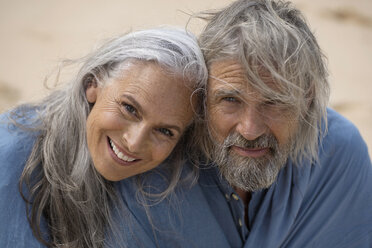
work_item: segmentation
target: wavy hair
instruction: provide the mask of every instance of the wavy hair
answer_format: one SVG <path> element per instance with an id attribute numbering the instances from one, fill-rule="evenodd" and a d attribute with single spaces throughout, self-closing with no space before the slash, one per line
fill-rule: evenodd
<path id="1" fill-rule="evenodd" d="M 328 74 L 326 66 L 325 58 L 306 22 L 300 11 L 293 7 L 291 3 L 283 1 L 263 0 L 238 0 L 222 10 L 205 12 L 197 17 L 209 21 L 199 38 L 199 43 L 202 49 L 208 68 L 214 61 L 233 59 L 241 63 L 246 72 L 249 85 L 266 97 L 287 105 L 298 116 L 300 125 L 293 139 L 294 145 L 289 157 L 298 164 L 305 158 L 313 161 L 318 159 L 318 140 L 326 131 L 327 123 L 326 112 L 329 96 Z M 202 148 L 207 156 L 211 154 L 212 144 L 207 135 L 203 135 Z M 262 74 L 271 76 L 278 87 L 274 90 L 266 85 Z"/>
<path id="2" fill-rule="evenodd" d="M 22 173 L 19 184 L 21 193 L 28 205 L 28 216 L 34 235 L 43 243 L 49 247 L 101 247 L 105 245 L 105 238 L 108 230 L 115 230 L 115 225 L 112 216 L 112 208 L 117 200 L 113 183 L 106 180 L 95 170 L 87 147 L 86 134 L 86 121 L 91 108 L 86 98 L 85 91 L 94 78 L 99 86 L 104 87 L 109 78 L 113 78 L 126 62 L 136 60 L 156 63 L 167 69 L 167 72 L 183 76 L 185 83 L 194 90 L 205 87 L 207 76 L 207 71 L 202 54 L 194 36 L 181 29 L 169 28 L 159 28 L 130 33 L 113 39 L 107 42 L 92 53 L 78 60 L 65 62 L 82 66 L 74 78 L 62 89 L 53 92 L 39 103 L 21 106 L 13 110 L 13 120 L 21 126 L 20 119 L 28 119 L 26 128 L 36 132 L 37 136 L 30 155 Z M 166 190 L 159 196 L 165 196 L 171 192 L 180 178 L 182 162 L 186 152 L 190 147 L 184 135 L 168 159 L 171 160 L 169 184 Z M 42 232 L 41 221 L 44 216 L 47 221 L 50 233 L 46 235 Z"/>

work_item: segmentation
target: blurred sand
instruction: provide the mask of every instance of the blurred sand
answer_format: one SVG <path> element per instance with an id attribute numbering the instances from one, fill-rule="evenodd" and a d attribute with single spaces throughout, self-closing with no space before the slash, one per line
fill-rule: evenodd
<path id="1" fill-rule="evenodd" d="M 43 84 L 44 77 L 54 69 L 60 59 L 67 58 L 77 58 L 84 55 L 91 50 L 103 39 L 132 30 L 148 28 L 164 24 L 180 26 L 184 27 L 188 20 L 187 14 L 213 8 L 220 8 L 231 2 L 227 0 L 156 0 L 138 0 L 134 1 L 114 0 L 104 2 L 99 0 L 62 1 L 40 0 L 29 1 L 25 0 L 0 0 L 0 112 L 18 103 L 37 100 L 48 93 Z M 349 119 L 358 126 L 369 147 L 370 155 L 372 150 L 372 76 L 370 72 L 372 68 L 372 0 L 314 0 L 310 1 L 300 0 L 294 0 L 295 5 L 302 10 L 309 22 L 324 52 L 328 58 L 332 91 L 330 105 Z M 202 26 L 202 22 L 192 21 L 190 25 L 190 31 L 198 33 Z"/>

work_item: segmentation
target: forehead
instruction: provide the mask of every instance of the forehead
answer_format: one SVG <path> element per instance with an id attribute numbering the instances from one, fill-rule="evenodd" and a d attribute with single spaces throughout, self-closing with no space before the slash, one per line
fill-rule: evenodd
<path id="1" fill-rule="evenodd" d="M 209 72 L 209 78 L 207 88 L 208 96 L 208 100 L 214 99 L 215 97 L 219 98 L 220 96 L 229 95 L 241 95 L 247 92 L 249 86 L 245 71 L 242 65 L 236 61 L 232 60 L 215 61 L 210 65 Z"/>
<path id="2" fill-rule="evenodd" d="M 190 100 L 192 90 L 187 87 L 187 83 L 183 80 L 182 76 L 177 73 L 172 72 L 155 63 L 149 62 L 135 63 L 124 69 L 119 77 L 114 80 L 113 84 L 107 87 L 112 87 L 111 91 L 120 99 L 121 97 L 129 95 L 131 98 L 136 100 L 143 110 L 144 114 L 157 119 L 164 119 L 180 121 L 184 122 L 189 117 L 186 113 L 191 111 Z"/>
<path id="3" fill-rule="evenodd" d="M 258 80 L 252 81 L 248 79 L 247 74 L 247 70 L 241 63 L 236 60 L 232 59 L 228 59 L 210 63 L 209 72 L 208 91 L 213 91 L 219 89 L 226 89 L 228 88 L 233 89 L 236 91 L 245 91 L 254 92 L 261 95 L 260 91 L 261 92 L 266 92 L 266 94 L 261 93 L 265 95 L 270 92 L 274 93 L 279 90 L 279 86 L 274 80 L 270 73 L 262 67 L 250 68 L 248 69 L 255 74 Z"/>
<path id="4" fill-rule="evenodd" d="M 214 83 L 220 82 L 221 83 L 226 82 L 230 84 L 240 84 L 242 85 L 247 84 L 247 80 L 246 73 L 242 65 L 238 62 L 234 60 L 221 60 L 223 61 L 219 61 L 213 62 L 210 66 L 210 71 L 209 69 L 210 75 L 209 82 Z"/>
<path id="5" fill-rule="evenodd" d="M 127 66 L 125 66 L 118 76 L 112 80 L 116 83 L 115 87 L 118 87 L 114 90 L 124 91 L 132 91 L 134 94 L 136 90 L 140 94 L 144 94 L 148 93 L 148 98 L 157 99 L 158 97 L 167 96 L 169 92 L 174 91 L 178 91 L 181 96 L 185 87 L 186 89 L 186 83 L 183 79 L 182 76 L 175 72 L 165 68 L 153 62 L 135 62 L 137 63 L 132 63 Z M 187 94 L 186 92 L 183 94 Z"/>

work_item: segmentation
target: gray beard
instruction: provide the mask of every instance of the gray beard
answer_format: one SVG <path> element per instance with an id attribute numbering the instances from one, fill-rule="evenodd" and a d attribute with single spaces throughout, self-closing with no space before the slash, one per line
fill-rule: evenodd
<path id="1" fill-rule="evenodd" d="M 212 157 L 214 161 L 218 166 L 221 174 L 228 182 L 232 186 L 249 192 L 253 192 L 259 190 L 270 187 L 275 181 L 280 170 L 285 164 L 289 155 L 291 145 L 289 144 L 282 147 L 279 147 L 277 140 L 272 134 L 260 136 L 256 140 L 250 141 L 245 139 L 244 137 L 237 133 L 233 133 L 228 136 L 222 145 L 214 141 L 213 140 L 214 146 Z M 249 148 L 270 147 L 270 152 L 264 156 L 259 158 L 244 157 L 231 151 L 231 147 L 233 145 L 245 148 Z"/>

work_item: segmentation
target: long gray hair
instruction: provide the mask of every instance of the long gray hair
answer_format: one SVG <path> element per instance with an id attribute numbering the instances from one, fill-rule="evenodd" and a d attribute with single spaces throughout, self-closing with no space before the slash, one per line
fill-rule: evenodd
<path id="1" fill-rule="evenodd" d="M 38 104 L 18 107 L 13 111 L 14 121 L 20 118 L 30 118 L 27 126 L 37 133 L 37 138 L 20 179 L 20 190 L 26 202 L 30 204 L 28 215 L 34 235 L 47 246 L 54 247 L 101 247 L 105 244 L 104 237 L 108 230 L 114 229 L 111 207 L 115 202 L 115 191 L 112 183 L 106 180 L 95 171 L 86 143 L 86 120 L 91 108 L 86 98 L 85 92 L 88 85 L 94 79 L 102 88 L 110 77 L 114 77 L 125 61 L 136 60 L 154 62 L 167 69 L 168 73 L 175 73 L 182 76 L 192 89 L 204 88 L 207 80 L 207 71 L 202 54 L 194 36 L 180 29 L 168 28 L 160 28 L 135 32 L 110 40 L 91 54 L 79 60 L 68 62 L 82 65 L 76 76 L 64 89 L 55 91 Z M 181 171 L 181 163 L 188 146 L 187 140 L 183 137 L 178 144 L 168 159 L 173 159 L 168 187 L 164 192 L 163 196 L 172 191 L 180 177 Z M 47 221 L 50 233 L 46 236 L 41 232 L 40 223 L 43 215 Z M 30 112 L 34 115 L 36 110 L 36 117 L 30 117 Z M 24 193 L 26 184 L 28 191 Z"/>
<path id="2" fill-rule="evenodd" d="M 302 14 L 288 2 L 268 0 L 238 0 L 222 10 L 202 13 L 199 17 L 209 22 L 200 36 L 199 40 L 208 68 L 214 61 L 233 59 L 241 63 L 245 70 L 250 86 L 264 96 L 284 104 L 294 111 L 300 123 L 299 128 L 295 134 L 293 148 L 289 158 L 298 163 L 304 158 L 318 160 L 318 140 L 327 126 L 326 111 L 329 95 L 328 73 L 325 63 L 325 58 L 320 49 Z M 263 73 L 272 77 L 278 88 L 274 90 L 267 86 L 261 77 Z M 206 155 L 211 154 L 212 145 L 209 139 L 205 138 L 201 143 Z"/>

